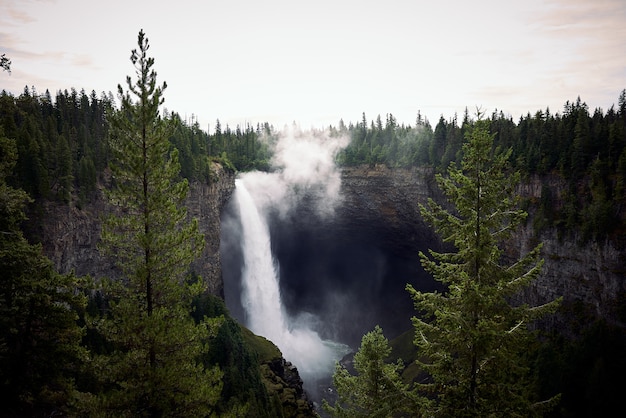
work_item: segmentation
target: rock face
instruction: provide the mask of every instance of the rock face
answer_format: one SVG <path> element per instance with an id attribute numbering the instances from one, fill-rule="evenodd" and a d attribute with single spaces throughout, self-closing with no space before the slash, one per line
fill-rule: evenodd
<path id="1" fill-rule="evenodd" d="M 535 232 L 531 218 L 514 239 L 511 248 L 525 253 L 539 243 L 543 243 L 542 256 L 545 261 L 541 274 L 525 296 L 530 302 L 543 303 L 562 296 L 565 305 L 581 303 L 594 314 L 617 325 L 626 326 L 626 324 L 620 323 L 619 305 L 623 303 L 626 292 L 626 242 L 617 240 L 590 241 L 583 244 L 579 243 L 577 237 L 570 239 L 562 239 L 554 228 L 547 229 Z M 561 200 L 561 191 L 565 190 L 566 184 L 557 177 L 541 178 L 533 177 L 520 184 L 519 193 L 523 196 L 536 201 L 540 199 L 542 187 L 548 185 L 555 195 L 554 199 L 558 205 Z M 534 211 L 529 209 L 531 217 Z"/>
<path id="2" fill-rule="evenodd" d="M 303 383 L 299 375 L 297 368 L 283 358 L 278 358 L 261 364 L 261 372 L 263 380 L 270 398 L 280 403 L 280 407 L 285 417 L 310 418 L 319 416 L 315 412 L 312 404 L 303 389 Z"/>
<path id="3" fill-rule="evenodd" d="M 440 195 L 435 182 L 432 170 L 428 169 L 394 170 L 380 165 L 373 168 L 366 167 L 348 168 L 342 171 L 342 185 L 341 189 L 342 203 L 337 210 L 337 224 L 353 230 L 366 228 L 371 229 L 384 241 L 384 245 L 392 247 L 396 251 L 414 252 L 427 246 L 431 247 L 437 240 L 430 228 L 421 217 L 418 204 L 427 204 L 428 198 L 438 198 Z"/>
<path id="4" fill-rule="evenodd" d="M 197 218 L 199 222 L 199 227 L 205 236 L 205 248 L 202 256 L 192 264 L 192 268 L 207 281 L 209 292 L 224 299 L 224 290 L 220 254 L 220 214 L 223 208 L 229 200 L 234 190 L 235 174 L 214 163 L 212 167 L 214 181 L 210 184 L 202 184 L 198 182 L 191 184 L 190 191 L 187 202 L 188 214 L 193 218 Z"/>
<path id="5" fill-rule="evenodd" d="M 612 322 L 620 321 L 615 314 L 626 293 L 626 249 L 623 243 L 611 241 L 579 243 L 574 240 L 560 239 L 556 230 L 552 228 L 536 232 L 533 227 L 531 206 L 531 218 L 507 246 L 510 255 L 516 257 L 531 250 L 538 243 L 543 243 L 542 253 L 545 263 L 540 276 L 523 297 L 529 302 L 537 304 L 548 302 L 562 296 L 565 304 L 580 303 L 593 308 L 595 314 Z M 413 252 L 425 245 L 436 250 L 441 244 L 424 222 L 417 207 L 417 203 L 424 203 L 429 197 L 441 202 L 442 196 L 437 186 L 432 172 L 424 169 L 405 170 L 380 167 L 372 169 L 360 167 L 344 170 L 342 177 L 343 206 L 338 209 L 343 225 L 379 228 L 385 241 L 397 251 Z M 542 188 L 547 185 L 553 190 L 555 203 L 559 201 L 566 184 L 558 177 L 540 178 L 533 177 L 522 182 L 518 190 L 521 196 L 536 201 L 540 200 Z"/>
<path id="6" fill-rule="evenodd" d="M 362 335 L 378 324 L 392 337 L 411 328 L 410 317 L 415 314 L 413 304 L 405 289 L 407 282 L 423 292 L 437 289 L 438 284 L 421 267 L 418 251 L 445 250 L 440 239 L 421 217 L 418 205 L 427 202 L 428 197 L 443 203 L 443 197 L 436 183 L 433 171 L 425 168 L 409 169 L 390 169 L 383 166 L 369 167 L 343 168 L 339 200 L 332 216 L 320 216 L 316 210 L 315 194 L 303 197 L 300 204 L 286 216 L 278 214 L 270 220 L 272 250 L 279 266 L 281 293 L 287 311 L 294 316 L 304 312 L 313 314 L 319 321 L 319 329 L 324 338 L 335 339 L 354 347 L 359 345 Z M 615 321 L 616 306 L 626 292 L 626 247 L 613 242 L 579 244 L 574 242 L 560 240 L 556 230 L 534 231 L 531 206 L 531 217 L 507 247 L 507 254 L 514 259 L 543 242 L 542 257 L 545 261 L 541 276 L 522 297 L 531 304 L 540 304 L 563 296 L 565 305 L 580 303 L 592 308 L 598 316 Z M 231 273 L 240 274 L 241 258 L 236 255 L 237 248 L 230 248 L 223 256 L 227 303 L 234 316 L 245 322 L 239 299 L 241 289 L 232 285 L 239 283 L 238 277 L 228 277 Z M 565 190 L 565 185 L 558 177 L 526 179 L 517 192 L 524 197 L 539 202 L 542 187 L 547 184 L 552 189 L 555 202 L 560 199 L 559 190 Z"/>
<path id="7" fill-rule="evenodd" d="M 307 234 L 315 243 L 329 236 L 339 245 L 345 240 L 377 241 L 379 246 L 409 257 L 416 257 L 417 251 L 440 246 L 439 240 L 419 214 L 418 203 L 425 203 L 430 196 L 439 201 L 442 197 L 434 180 L 433 171 L 426 169 L 390 169 L 384 166 L 343 169 L 340 202 L 333 217 L 322 222 L 312 211 L 313 205 L 302 204 L 292 215 L 292 220 L 286 224 L 290 234 L 300 240 L 301 234 Z M 592 242 L 582 245 L 574 242 L 560 240 L 555 230 L 544 230 L 537 236 L 529 221 L 512 243 L 511 252 L 526 252 L 539 242 L 543 242 L 543 256 L 545 264 L 541 275 L 527 296 L 537 302 L 546 301 L 562 295 L 566 301 L 580 301 L 594 308 L 599 316 L 610 318 L 619 298 L 626 294 L 626 252 L 622 244 L 608 241 L 600 243 Z M 106 277 L 115 275 L 112 262 L 102 257 L 97 248 L 100 235 L 100 216 L 109 209 L 101 189 L 93 199 L 81 208 L 54 203 L 46 203 L 41 214 L 31 214 L 31 218 L 42 216 L 41 230 L 34 232 L 42 242 L 44 253 L 52 259 L 58 271 L 64 274 L 73 270 L 78 276 Z M 220 255 L 220 214 L 234 191 L 234 174 L 214 163 L 214 180 L 211 184 L 191 183 L 187 204 L 189 215 L 198 219 L 201 231 L 205 234 L 206 246 L 202 257 L 193 264 L 194 270 L 204 277 L 212 294 L 223 297 L 224 293 Z M 556 193 L 556 202 L 564 185 L 558 178 L 530 178 L 518 188 L 521 195 L 534 199 L 540 199 L 542 186 L 548 184 Z M 287 262 L 283 268 L 290 269 Z M 276 252 L 282 251 L 279 244 Z"/>
<path id="8" fill-rule="evenodd" d="M 102 214 L 110 210 L 102 190 L 98 190 L 93 199 L 81 208 L 47 201 L 43 209 L 41 228 L 36 234 L 42 243 L 44 253 L 53 261 L 57 270 L 62 273 L 73 271 L 79 276 L 90 274 L 93 278 L 104 277 L 117 277 L 113 263 L 101 255 L 97 247 L 100 238 Z M 214 181 L 209 184 L 195 182 L 191 183 L 187 201 L 188 215 L 198 219 L 200 230 L 205 236 L 205 248 L 203 254 L 192 266 L 193 270 L 205 279 L 211 294 L 223 297 L 223 286 L 219 253 L 220 229 L 220 212 L 234 190 L 234 174 L 226 170 L 220 165 L 214 163 L 212 167 Z"/>

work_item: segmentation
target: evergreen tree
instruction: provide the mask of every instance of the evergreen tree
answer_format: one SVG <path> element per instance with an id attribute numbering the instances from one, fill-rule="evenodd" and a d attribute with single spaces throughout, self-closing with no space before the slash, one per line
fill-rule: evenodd
<path id="1" fill-rule="evenodd" d="M 354 356 L 354 367 L 357 374 L 352 376 L 349 371 L 339 364 L 336 365 L 333 381 L 338 397 L 333 407 L 324 399 L 323 408 L 334 417 L 358 418 L 383 417 L 418 416 L 416 400 L 408 390 L 408 385 L 403 383 L 400 374 L 404 366 L 400 360 L 396 363 L 386 363 L 391 352 L 391 348 L 380 327 L 376 326 L 374 330 L 364 335 L 358 352 Z"/>
<path id="2" fill-rule="evenodd" d="M 3 71 L 7 71 L 10 75 L 11 70 L 10 65 L 11 67 L 11 61 L 7 56 L 6 58 L 6 54 L 2 54 L 1 56 L 0 54 L 0 67 Z"/>
<path id="3" fill-rule="evenodd" d="M 202 252 L 204 241 L 195 219 L 189 223 L 183 203 L 188 191 L 188 181 L 181 180 L 177 151 L 170 149 L 169 138 L 172 127 L 160 117 L 159 110 L 166 85 L 157 86 L 153 57 L 147 57 L 149 42 L 141 30 L 138 37 L 139 50 L 132 50 L 131 61 L 136 70 L 137 80 L 126 77 L 129 91 L 124 92 L 120 84 L 121 109 L 113 121 L 112 144 L 113 159 L 111 164 L 114 186 L 108 198 L 118 209 L 104 220 L 102 234 L 103 250 L 117 260 L 123 279 L 105 282 L 103 289 L 110 305 L 105 317 L 95 320 L 96 328 L 108 342 L 110 350 L 95 358 L 94 367 L 101 380 L 100 392 L 93 398 L 85 396 L 87 409 L 110 416 L 188 416 L 197 417 L 208 416 L 219 398 L 221 389 L 221 373 L 218 368 L 205 368 L 200 359 L 208 350 L 208 339 L 217 327 L 219 320 L 205 318 L 196 323 L 191 315 L 193 298 L 205 290 L 201 280 L 191 283 L 188 274 L 190 262 Z"/>
<path id="4" fill-rule="evenodd" d="M 513 303 L 514 297 L 537 277 L 544 261 L 539 259 L 541 245 L 509 263 L 501 246 L 527 214 L 516 208 L 517 199 L 513 198 L 515 185 L 519 182 L 519 173 L 507 173 L 506 168 L 510 152 L 501 152 L 493 147 L 493 135 L 489 135 L 489 122 L 480 118 L 468 133 L 460 168 L 453 164 L 448 168 L 448 178 L 438 174 L 437 181 L 455 210 L 449 210 L 431 200 L 427 206 L 420 206 L 422 214 L 442 236 L 444 242 L 454 245 L 458 251 L 447 253 L 430 252 L 430 256 L 420 253 L 424 268 L 447 287 L 444 292 L 422 293 L 407 285 L 420 316 L 413 318 L 416 334 L 415 343 L 419 350 L 418 364 L 430 375 L 430 381 L 419 385 L 418 390 L 427 404 L 427 416 L 529 416 L 536 412 L 539 404 L 533 397 L 532 384 L 524 358 L 530 342 L 529 323 L 556 307 L 556 302 L 537 307 Z"/>
<path id="5" fill-rule="evenodd" d="M 85 352 L 81 347 L 82 329 L 77 325 L 78 313 L 85 305 L 85 298 L 76 292 L 80 281 L 73 275 L 61 275 L 55 272 L 51 261 L 42 254 L 41 246 L 28 244 L 20 229 L 20 223 L 25 219 L 24 207 L 31 200 L 24 191 L 12 188 L 5 182 L 12 172 L 17 159 L 17 148 L 14 141 L 4 137 L 0 126 L 0 269 L 1 273 L 0 284 L 0 416 L 41 416 L 65 412 L 73 392 L 73 379 Z"/>

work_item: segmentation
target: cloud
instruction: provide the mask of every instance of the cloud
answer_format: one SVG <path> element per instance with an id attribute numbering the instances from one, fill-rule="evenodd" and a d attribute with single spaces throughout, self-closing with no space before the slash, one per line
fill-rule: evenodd
<path id="1" fill-rule="evenodd" d="M 19 9 L 15 7 L 15 3 L 11 3 L 10 1 L 2 1 L 0 4 L 0 9 L 5 17 L 0 20 L 3 27 L 10 26 L 16 26 L 22 24 L 27 24 L 36 21 L 30 12 L 23 9 Z"/>
<path id="2" fill-rule="evenodd" d="M 69 56 L 73 66 L 91 68 L 97 69 L 99 67 L 95 65 L 92 55 L 82 53 L 84 54 L 73 54 Z"/>
<path id="3" fill-rule="evenodd" d="M 598 78 L 607 76 L 624 75 L 626 64 L 623 59 L 623 52 L 626 48 L 626 3 L 622 0 L 600 0 L 592 2 L 581 0 L 554 0 L 547 3 L 549 7 L 537 17 L 537 22 L 542 28 L 542 32 L 556 45 L 564 49 L 551 52 L 570 58 L 563 60 L 561 70 L 565 70 L 574 76 L 586 76 L 588 79 L 590 74 L 595 74 Z"/>

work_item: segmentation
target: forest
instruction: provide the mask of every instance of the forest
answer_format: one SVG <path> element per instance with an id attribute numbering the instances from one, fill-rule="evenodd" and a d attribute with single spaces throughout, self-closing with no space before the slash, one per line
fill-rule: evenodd
<path id="1" fill-rule="evenodd" d="M 494 111 L 490 116 L 490 132 L 495 134 L 495 146 L 512 149 L 510 164 L 527 176 L 556 176 L 567 183 L 566 193 L 557 200 L 555 190 L 545 183 L 537 209 L 540 215 L 534 217 L 537 228 L 554 226 L 565 234 L 577 233 L 580 240 L 618 238 L 623 235 L 624 199 L 626 180 L 626 90 L 619 93 L 618 104 L 605 111 L 599 108 L 592 111 L 580 98 L 565 103 L 561 111 L 540 110 L 527 114 L 516 121 L 502 112 Z M 26 88 L 17 98 L 3 90 L 0 94 L 0 120 L 6 137 L 17 139 L 18 161 L 9 182 L 35 199 L 51 199 L 79 205 L 93 192 L 110 160 L 107 138 L 110 117 L 116 109 L 115 99 L 111 92 L 58 91 L 53 99 L 49 91 L 39 95 L 34 88 Z M 336 158 L 340 166 L 385 164 L 390 167 L 432 166 L 442 173 L 452 161 L 458 161 L 464 136 L 474 122 L 467 109 L 461 119 L 456 115 L 446 120 L 442 115 L 434 127 L 418 113 L 414 125 L 398 124 L 393 115 L 387 114 L 383 122 L 380 115 L 368 122 L 365 113 L 360 121 L 346 125 L 343 121 L 327 128 L 332 135 L 349 135 L 350 143 Z M 178 149 L 182 176 L 191 180 L 210 181 L 209 160 L 219 161 L 234 171 L 269 170 L 272 146 L 281 132 L 268 123 L 223 128 L 218 119 L 211 134 L 203 131 L 197 122 L 185 120 L 178 113 L 164 111 L 164 118 L 175 126 L 169 142 Z"/>
<path id="2" fill-rule="evenodd" d="M 123 301 L 137 296 L 111 283 L 109 299 L 94 291 L 90 279 L 58 274 L 40 250 L 37 233 L 42 202 L 53 201 L 79 208 L 95 196 L 112 172 L 127 175 L 119 161 L 127 145 L 122 142 L 125 124 L 136 119 L 136 105 L 121 93 L 117 100 L 113 94 L 70 90 L 40 93 L 27 86 L 19 97 L 4 91 L 0 94 L 0 161 L 1 259 L 3 270 L 0 311 L 2 315 L 0 355 L 4 416 L 68 414 L 105 407 L 131 414 L 127 408 L 131 394 L 147 405 L 140 415 L 157 416 L 173 409 L 157 396 L 147 400 L 142 393 L 127 394 L 109 369 L 128 374 L 133 364 L 132 349 L 117 359 L 118 348 L 140 343 L 121 339 L 122 326 L 144 330 L 144 323 L 109 321 L 129 309 Z M 399 124 L 391 113 L 369 121 L 364 113 L 358 122 L 326 127 L 331 135 L 348 135 L 351 143 L 337 155 L 338 166 L 383 165 L 393 168 L 433 167 L 441 176 L 463 159 L 466 139 L 474 134 L 493 139 L 494 156 L 507 149 L 502 166 L 520 174 L 522 179 L 556 177 L 566 184 L 565 191 L 553 190 L 547 181 L 543 184 L 539 201 L 522 200 L 537 232 L 549 226 L 558 229 L 561 238 L 583 242 L 612 240 L 624 248 L 626 175 L 626 89 L 618 95 L 617 106 L 591 111 L 580 98 L 565 103 L 561 111 L 539 110 L 514 120 L 498 110 L 477 121 L 467 109 L 461 119 L 440 117 L 435 127 L 418 113 L 414 125 Z M 182 291 L 166 281 L 161 290 L 187 302 L 189 306 L 163 306 L 163 315 L 176 321 L 187 334 L 155 334 L 165 338 L 210 339 L 210 345 L 193 344 L 191 356 L 202 360 L 180 380 L 186 390 L 208 405 L 184 404 L 190 415 L 272 416 L 279 409 L 260 383 L 261 377 L 253 365 L 264 348 L 253 350 L 249 337 L 232 321 L 221 301 L 205 296 L 191 278 Z M 155 160 L 167 154 L 166 178 L 153 180 L 159 188 L 166 179 L 182 197 L 189 181 L 213 182 L 212 160 L 235 172 L 271 169 L 272 147 L 282 133 L 269 123 L 231 127 L 216 122 L 213 133 L 203 131 L 196 120 L 188 121 L 175 112 L 151 110 L 155 117 L 147 124 L 164 137 Z M 106 240 L 116 255 L 125 255 L 134 263 L 133 250 L 114 236 L 120 228 L 142 229 L 130 219 L 126 225 L 112 220 Z M 163 239 L 174 241 L 181 231 L 195 241 L 195 226 L 169 225 L 166 215 L 158 220 L 175 232 Z M 159 364 L 157 338 L 149 333 L 140 337 L 149 342 L 150 370 Z M 378 344 L 376 353 L 390 354 L 378 330 L 364 338 L 364 347 Z M 207 379 L 208 388 L 194 388 L 187 380 L 192 373 Z M 571 346 L 561 359 L 583 358 L 595 349 L 576 351 Z M 126 183 L 120 180 L 115 201 L 130 202 Z M 168 201 L 145 195 L 146 207 L 153 204 L 171 205 Z M 545 371 L 556 367 L 559 356 L 546 349 L 554 358 L 545 361 Z M 181 249 L 181 260 L 190 257 L 195 249 Z M 172 218 L 183 218 L 177 209 L 171 208 Z M 549 387 L 551 378 L 544 378 L 538 386 Z M 135 58 L 148 70 L 151 61 Z M 622 338 L 611 335 L 600 340 L 617 339 L 619 348 Z M 565 407 L 562 417 L 575 414 Z M 168 373 L 181 373 L 169 364 Z M 341 408 L 328 410 L 341 417 Z M 123 213 L 134 213 L 132 204 Z M 148 302 L 147 317 L 154 309 Z M 27 215 L 35 221 L 24 222 Z"/>

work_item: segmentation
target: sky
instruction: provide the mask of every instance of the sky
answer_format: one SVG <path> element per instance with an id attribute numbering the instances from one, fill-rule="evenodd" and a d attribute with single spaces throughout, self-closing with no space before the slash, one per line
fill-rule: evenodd
<path id="1" fill-rule="evenodd" d="M 129 58 L 141 28 L 147 34 L 159 81 L 167 82 L 164 108 L 199 122 L 202 129 L 211 129 L 218 118 L 223 127 L 268 122 L 279 128 L 296 121 L 303 129 L 360 121 L 364 112 L 369 121 L 391 113 L 399 122 L 414 125 L 418 111 L 434 125 L 442 115 L 448 121 L 457 113 L 460 119 L 466 108 L 472 114 L 479 108 L 489 113 L 496 110 L 517 120 L 520 116 L 549 108 L 553 113 L 562 111 L 564 103 L 580 97 L 592 110 L 616 105 L 620 93 L 626 86 L 626 1 L 622 0 L 411 0 L 266 0 L 179 0 L 173 1 L 119 0 L 0 0 L 0 53 L 11 59 L 11 74 L 0 72 L 0 88 L 19 96 L 27 85 L 39 93 L 70 89 L 117 93 L 117 85 L 135 73 Z"/>

